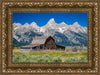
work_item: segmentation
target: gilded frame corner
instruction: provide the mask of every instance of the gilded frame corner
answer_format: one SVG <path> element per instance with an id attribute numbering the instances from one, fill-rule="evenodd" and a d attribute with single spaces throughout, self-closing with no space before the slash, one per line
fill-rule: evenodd
<path id="1" fill-rule="evenodd" d="M 31 2 L 2 2 L 2 22 L 1 26 L 2 28 L 1 33 L 2 31 L 2 38 L 1 36 L 2 42 L 1 40 L 2 45 L 1 50 L 2 48 L 2 72 L 5 73 L 49 73 L 47 74 L 52 73 L 98 73 L 98 52 L 99 48 L 98 41 L 99 40 L 98 35 L 99 26 L 98 25 L 98 3 L 96 2 L 65 2 L 61 1 L 55 2 L 50 1 L 44 2 L 40 1 L 38 2 L 35 1 Z M 55 64 L 29 64 L 14 64 L 11 62 L 11 58 L 12 42 L 12 13 L 15 12 L 87 12 L 88 14 L 88 56 L 89 62 L 85 64 L 86 63 L 70 64 L 66 64 L 62 63 L 58 64 L 54 63 Z M 48 10 L 49 9 L 51 10 Z M 54 10 L 55 9 L 57 10 Z"/>

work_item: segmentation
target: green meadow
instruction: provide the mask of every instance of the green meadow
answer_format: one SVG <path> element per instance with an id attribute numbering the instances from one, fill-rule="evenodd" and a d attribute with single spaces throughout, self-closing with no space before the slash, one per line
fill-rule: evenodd
<path id="1" fill-rule="evenodd" d="M 15 63 L 21 63 L 22 62 L 27 63 L 31 62 L 29 63 L 47 63 L 45 62 L 51 63 L 55 63 L 53 62 L 60 63 L 62 62 L 67 63 L 71 63 L 84 62 L 88 62 L 87 53 L 87 51 L 79 52 L 68 52 L 64 51 L 50 50 L 42 50 L 38 51 L 26 52 L 27 53 L 23 52 L 20 52 L 20 49 L 13 49 L 13 54 L 12 61 Z"/>

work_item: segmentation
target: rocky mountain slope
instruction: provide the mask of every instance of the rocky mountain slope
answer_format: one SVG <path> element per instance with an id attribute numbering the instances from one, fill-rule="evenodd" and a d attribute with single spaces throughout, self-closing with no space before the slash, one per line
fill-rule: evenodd
<path id="1" fill-rule="evenodd" d="M 15 46 L 20 46 L 30 44 L 32 40 L 33 40 L 35 36 L 51 36 L 55 39 L 56 43 L 57 44 L 65 46 L 76 46 L 83 45 L 87 46 L 87 27 L 83 27 L 76 22 L 75 23 L 71 25 L 67 25 L 67 24 L 63 22 L 59 24 L 57 24 L 53 18 L 49 20 L 47 24 L 42 27 L 40 27 L 34 22 L 33 22 L 30 24 L 26 23 L 23 25 L 22 25 L 19 23 L 13 23 L 13 44 L 17 45 Z"/>

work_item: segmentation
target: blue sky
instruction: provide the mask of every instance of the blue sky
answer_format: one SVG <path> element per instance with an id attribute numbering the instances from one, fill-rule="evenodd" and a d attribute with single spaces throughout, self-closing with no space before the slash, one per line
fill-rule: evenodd
<path id="1" fill-rule="evenodd" d="M 88 23 L 87 16 L 89 14 L 85 13 L 13 13 L 13 23 L 21 23 L 23 26 L 26 22 L 27 23 L 31 24 L 32 22 L 36 22 L 39 27 L 40 25 L 40 27 L 45 25 L 45 23 L 46 25 L 48 21 L 52 18 L 54 18 L 55 22 L 59 24 L 59 23 L 64 22 L 69 25 L 71 25 L 75 22 L 77 22 L 82 26 L 87 27 L 87 21 Z"/>

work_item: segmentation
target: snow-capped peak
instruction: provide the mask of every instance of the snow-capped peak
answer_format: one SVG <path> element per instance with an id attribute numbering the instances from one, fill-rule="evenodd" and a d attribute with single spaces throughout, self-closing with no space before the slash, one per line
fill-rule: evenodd
<path id="1" fill-rule="evenodd" d="M 57 24 L 54 19 L 55 18 L 51 18 L 48 22 L 48 23 L 41 28 L 45 29 L 50 28 L 55 28 L 55 27 Z"/>
<path id="2" fill-rule="evenodd" d="M 16 29 L 21 27 L 22 25 L 19 23 L 13 23 L 13 28 Z"/>
<path id="3" fill-rule="evenodd" d="M 67 24 L 65 22 L 61 22 L 60 24 Z"/>
<path id="4" fill-rule="evenodd" d="M 55 23 L 55 22 L 54 18 L 51 18 L 48 22 L 47 24 L 51 24 Z"/>
<path id="5" fill-rule="evenodd" d="M 28 25 L 30 24 L 26 23 L 22 26 L 30 26 Z"/>
<path id="6" fill-rule="evenodd" d="M 80 26 L 78 22 L 76 22 L 71 26 L 74 26 L 79 27 Z"/>
<path id="7" fill-rule="evenodd" d="M 29 25 L 30 24 L 26 23 L 23 25 L 22 25 L 19 23 L 14 23 L 13 26 L 14 24 L 14 29 L 19 29 L 17 28 L 24 27 L 30 29 L 31 29 L 35 28 L 33 29 L 39 32 L 43 32 L 44 33 L 48 31 L 48 30 L 52 30 L 62 33 L 67 30 L 73 31 L 79 33 L 77 32 L 82 32 L 87 33 L 87 27 L 84 27 L 80 26 L 78 22 L 73 23 L 72 25 L 68 25 L 64 22 L 62 22 L 58 24 L 55 22 L 54 18 L 51 18 L 48 22 L 47 24 L 42 27 L 40 27 L 34 22 L 33 22 Z"/>
<path id="8" fill-rule="evenodd" d="M 27 23 L 23 24 L 26 25 L 30 25 Z"/>
<path id="9" fill-rule="evenodd" d="M 38 25 L 34 22 L 33 22 L 29 25 Z"/>
<path id="10" fill-rule="evenodd" d="M 21 24 L 19 23 L 13 23 L 13 26 L 21 26 Z"/>
<path id="11" fill-rule="evenodd" d="M 54 18 L 52 18 L 48 21 L 51 22 L 55 22 Z"/>
<path id="12" fill-rule="evenodd" d="M 34 22 L 33 22 L 29 25 L 32 26 L 34 28 L 39 28 L 39 26 Z"/>

